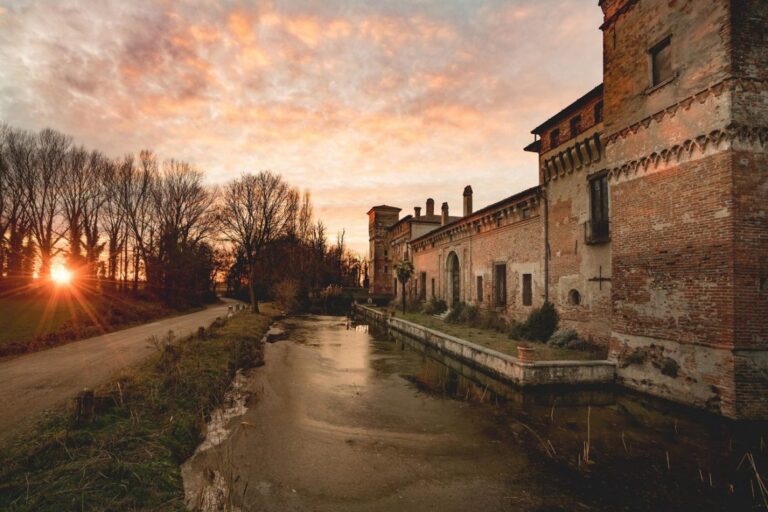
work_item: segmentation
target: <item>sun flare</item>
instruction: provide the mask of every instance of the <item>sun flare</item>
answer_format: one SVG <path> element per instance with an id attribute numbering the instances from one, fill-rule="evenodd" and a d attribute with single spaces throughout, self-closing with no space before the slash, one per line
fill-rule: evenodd
<path id="1" fill-rule="evenodd" d="M 72 277 L 72 272 L 64 267 L 55 267 L 51 269 L 51 278 L 56 284 L 65 285 L 70 284 Z"/>

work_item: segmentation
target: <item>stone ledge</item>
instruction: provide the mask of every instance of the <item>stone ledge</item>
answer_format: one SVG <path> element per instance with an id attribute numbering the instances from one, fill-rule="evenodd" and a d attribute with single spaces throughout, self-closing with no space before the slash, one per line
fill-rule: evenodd
<path id="1" fill-rule="evenodd" d="M 441 352 L 478 368 L 500 379 L 520 387 L 526 387 L 552 385 L 568 385 L 609 384 L 615 382 L 616 366 L 614 362 L 605 360 L 589 361 L 573 361 L 569 360 L 551 361 L 537 361 L 530 363 L 524 363 L 512 356 L 399 318 L 387 318 L 386 314 L 356 303 L 355 310 L 365 318 L 387 325 L 389 330 L 434 348 Z"/>

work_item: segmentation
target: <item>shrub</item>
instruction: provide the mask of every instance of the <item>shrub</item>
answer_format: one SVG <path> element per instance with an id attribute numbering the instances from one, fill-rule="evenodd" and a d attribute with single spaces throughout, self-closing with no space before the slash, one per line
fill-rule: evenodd
<path id="1" fill-rule="evenodd" d="M 482 309 L 475 323 L 475 326 L 485 329 L 492 329 L 501 332 L 506 332 L 508 328 L 507 323 L 503 316 L 493 309 Z"/>
<path id="2" fill-rule="evenodd" d="M 549 344 L 554 346 L 561 347 L 565 347 L 569 345 L 571 341 L 578 339 L 578 334 L 575 330 L 571 329 L 559 329 L 552 335 L 548 341 Z"/>
<path id="3" fill-rule="evenodd" d="M 476 326 L 479 318 L 479 308 L 475 305 L 464 304 L 459 315 L 458 320 L 461 323 Z"/>
<path id="4" fill-rule="evenodd" d="M 410 313 L 418 313 L 422 312 L 425 306 L 422 302 L 417 299 L 409 299 L 406 303 L 406 311 Z"/>
<path id="5" fill-rule="evenodd" d="M 468 305 L 464 302 L 459 302 L 452 308 L 446 318 L 446 321 L 450 323 L 461 323 L 461 318 L 463 311 Z"/>
<path id="6" fill-rule="evenodd" d="M 433 297 L 430 301 L 426 303 L 423 309 L 423 313 L 431 315 L 444 313 L 447 309 L 447 305 L 445 301 L 437 299 Z"/>
<path id="7" fill-rule="evenodd" d="M 273 293 L 275 300 L 281 309 L 287 312 L 292 312 L 297 310 L 299 306 L 299 302 L 298 298 L 299 292 L 299 284 L 296 280 L 290 279 L 285 279 L 274 285 Z"/>
<path id="8" fill-rule="evenodd" d="M 510 336 L 514 338 L 523 339 L 534 341 L 546 341 L 550 338 L 557 328 L 559 319 L 556 309 L 552 303 L 546 302 L 539 308 L 533 309 L 524 323 L 513 323 L 510 329 Z"/>

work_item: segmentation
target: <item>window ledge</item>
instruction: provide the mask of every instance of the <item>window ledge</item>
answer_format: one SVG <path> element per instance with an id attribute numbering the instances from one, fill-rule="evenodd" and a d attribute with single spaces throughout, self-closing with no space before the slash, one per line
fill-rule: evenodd
<path id="1" fill-rule="evenodd" d="M 661 82 L 646 89 L 644 92 L 645 95 L 650 95 L 663 88 L 667 85 L 675 81 L 679 74 L 675 73 L 672 76 Z"/>

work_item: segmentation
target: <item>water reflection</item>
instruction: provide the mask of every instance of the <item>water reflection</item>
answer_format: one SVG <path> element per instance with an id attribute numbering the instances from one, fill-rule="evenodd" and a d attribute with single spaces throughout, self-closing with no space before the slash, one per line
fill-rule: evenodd
<path id="1" fill-rule="evenodd" d="M 765 422 L 743 423 L 733 422 L 675 404 L 642 396 L 611 386 L 595 387 L 576 391 L 563 388 L 523 391 L 496 380 L 479 370 L 444 355 L 405 336 L 398 335 L 390 341 L 401 349 L 420 353 L 423 361 L 419 370 L 409 377 L 422 391 L 480 405 L 484 413 L 494 416 L 498 428 L 492 435 L 507 442 L 519 442 L 548 460 L 558 470 L 570 470 L 572 479 L 591 493 L 624 508 L 646 510 L 741 510 L 768 509 L 768 490 L 758 473 L 760 468 L 768 469 L 767 426 Z M 379 331 L 379 339 L 387 336 Z"/>

